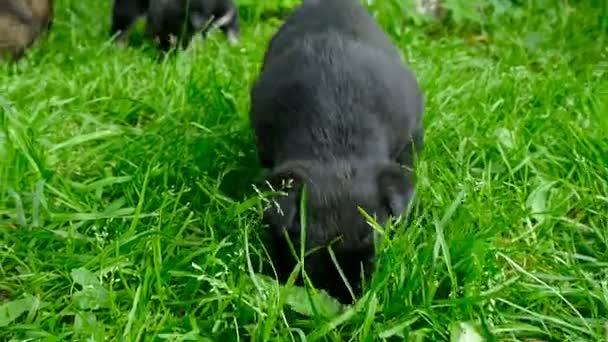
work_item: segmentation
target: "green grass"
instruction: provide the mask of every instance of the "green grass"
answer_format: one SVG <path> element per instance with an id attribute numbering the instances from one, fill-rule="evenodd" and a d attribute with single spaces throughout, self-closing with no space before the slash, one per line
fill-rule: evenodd
<path id="1" fill-rule="evenodd" d="M 277 15 L 286 9 L 242 1 L 243 35 L 240 46 L 231 47 L 219 33 L 176 56 L 158 60 L 148 46 L 118 49 L 108 41 L 109 1 L 59 0 L 54 28 L 18 65 L 0 65 L 0 325 L 0 341 L 126 340 L 269 341 L 299 340 L 320 341 L 449 341 L 452 328 L 459 322 L 469 322 L 490 341 L 607 341 L 608 335 L 608 10 L 605 2 L 530 1 L 496 15 L 477 18 L 462 13 L 444 26 L 422 21 L 415 25 L 394 1 L 376 2 L 371 8 L 419 77 L 426 96 L 426 147 L 418 165 L 418 197 L 410 217 L 394 228 L 398 234 L 384 245 L 378 268 L 366 297 L 353 307 L 337 308 L 325 301 L 326 311 L 307 315 L 304 296 L 293 291 L 290 298 L 272 282 L 252 276 L 259 268 L 260 201 L 252 186 L 260 171 L 248 122 L 249 88 L 258 72 L 266 44 L 281 22 Z M 488 42 L 470 39 L 481 34 Z"/>

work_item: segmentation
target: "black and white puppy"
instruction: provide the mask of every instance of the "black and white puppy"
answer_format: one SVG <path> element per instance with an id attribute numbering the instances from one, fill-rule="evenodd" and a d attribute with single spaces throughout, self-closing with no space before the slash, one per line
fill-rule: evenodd
<path id="1" fill-rule="evenodd" d="M 287 195 L 274 198 L 275 205 L 264 211 L 263 222 L 269 226 L 271 238 L 270 248 L 278 275 L 283 282 L 297 263 L 287 242 L 286 235 L 299 255 L 300 247 L 300 194 L 306 185 L 306 251 L 313 251 L 305 260 L 305 270 L 314 285 L 346 303 L 361 294 L 362 275 L 367 278 L 374 269 L 375 245 L 373 229 L 360 212 L 360 207 L 382 224 L 405 213 L 414 191 L 413 168 L 415 155 L 421 151 L 423 143 L 422 115 L 424 108 L 424 100 L 414 75 L 402 61 L 398 52 L 389 39 L 358 0 L 304 0 L 302 4 L 291 14 L 269 43 L 260 74 L 250 92 L 251 103 L 250 118 L 262 167 L 271 169 L 266 181 L 274 186 L 292 182 Z M 352 290 L 347 287 L 335 265 L 328 249 L 329 245 Z"/>
<path id="2" fill-rule="evenodd" d="M 145 15 L 147 20 L 146 27 L 146 36 L 157 41 L 161 49 L 165 50 L 176 45 L 180 40 L 183 47 L 187 46 L 196 32 L 206 35 L 211 28 L 218 28 L 222 30 L 232 44 L 238 42 L 240 34 L 238 11 L 233 0 L 115 0 L 114 4 L 110 34 L 113 36 L 117 34 L 118 43 L 124 44 L 127 35 L 135 21 Z"/>

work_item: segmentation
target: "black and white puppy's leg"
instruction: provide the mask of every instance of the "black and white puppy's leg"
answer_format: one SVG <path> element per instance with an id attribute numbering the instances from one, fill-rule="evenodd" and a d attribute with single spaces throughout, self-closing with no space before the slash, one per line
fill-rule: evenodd
<path id="1" fill-rule="evenodd" d="M 133 25 L 139 18 L 146 14 L 149 4 L 149 0 L 115 0 L 113 6 L 111 27 L 110 32 L 111 36 L 117 35 L 116 38 L 117 43 L 122 46 L 126 44 L 127 36 Z"/>
<path id="2" fill-rule="evenodd" d="M 230 43 L 233 45 L 237 44 L 240 38 L 240 28 L 238 10 L 235 4 L 232 0 L 218 0 L 210 13 L 210 25 L 207 25 L 202 31 L 203 36 L 207 36 L 210 29 L 220 29 L 225 35 Z"/>
<path id="3" fill-rule="evenodd" d="M 179 42 L 182 38 L 181 34 L 184 30 L 187 31 L 189 27 L 189 23 L 185 21 L 186 4 L 192 0 L 149 0 L 149 4 L 146 19 L 145 36 L 156 43 L 154 44 L 162 51 L 167 52 L 171 49 L 177 47 Z"/>
<path id="4" fill-rule="evenodd" d="M 237 44 L 240 38 L 240 27 L 238 14 L 236 8 L 232 6 L 223 16 L 218 19 L 216 26 L 220 28 L 227 38 L 230 44 L 235 45 Z"/>

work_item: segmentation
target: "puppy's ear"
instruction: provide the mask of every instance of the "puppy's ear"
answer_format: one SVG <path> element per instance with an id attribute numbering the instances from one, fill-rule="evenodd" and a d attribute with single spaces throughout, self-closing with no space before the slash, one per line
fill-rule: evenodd
<path id="1" fill-rule="evenodd" d="M 311 172 L 310 167 L 306 162 L 296 161 L 291 161 L 275 167 L 272 171 L 265 174 L 264 177 L 265 181 L 270 184 L 274 190 L 278 190 L 291 191 L 295 190 L 300 191 L 304 183 L 310 183 L 311 178 L 309 176 Z"/>
<path id="2" fill-rule="evenodd" d="M 292 241 L 298 237 L 300 232 L 299 217 L 299 192 L 292 192 L 284 196 L 277 196 L 265 211 L 263 221 L 268 224 L 272 234 L 279 239 L 284 239 L 285 231 Z"/>
<path id="3" fill-rule="evenodd" d="M 414 189 L 411 172 L 404 170 L 395 164 L 381 167 L 378 174 L 378 181 L 379 193 L 382 203 L 393 217 L 397 217 L 405 213 L 412 198 L 413 197 Z"/>
<path id="4" fill-rule="evenodd" d="M 286 168 L 281 168 L 265 177 L 267 181 L 274 190 L 286 193 L 277 195 L 272 198 L 268 208 L 264 213 L 264 220 L 270 227 L 272 234 L 278 234 L 280 238 L 284 238 L 284 232 L 286 231 L 291 239 L 296 239 L 300 233 L 300 202 L 302 190 L 303 179 L 300 172 L 294 169 Z"/>

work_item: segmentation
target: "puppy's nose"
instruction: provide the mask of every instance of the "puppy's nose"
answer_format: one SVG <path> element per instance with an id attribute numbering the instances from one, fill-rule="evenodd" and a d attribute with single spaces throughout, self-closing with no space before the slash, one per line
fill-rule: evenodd
<path id="1" fill-rule="evenodd" d="M 367 234 L 363 240 L 363 245 L 367 245 L 376 250 L 380 248 L 381 247 L 382 239 L 382 234 L 373 229 L 371 229 L 371 231 Z"/>
<path id="2" fill-rule="evenodd" d="M 364 246 L 373 247 L 377 244 L 377 237 L 375 231 L 372 229 L 362 238 L 362 242 Z"/>
<path id="3" fill-rule="evenodd" d="M 365 273 L 365 277 L 369 277 L 373 272 L 375 268 L 376 258 L 375 254 L 373 254 L 368 256 L 363 260 L 362 264 L 364 273 Z"/>

